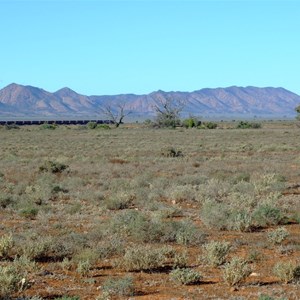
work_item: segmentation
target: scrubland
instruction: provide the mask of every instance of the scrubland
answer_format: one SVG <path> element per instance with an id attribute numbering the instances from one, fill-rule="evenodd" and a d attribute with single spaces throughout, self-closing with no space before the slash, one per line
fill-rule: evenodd
<path id="1" fill-rule="evenodd" d="M 257 129 L 236 129 L 234 125 L 223 122 L 215 129 L 155 129 L 136 124 L 115 129 L 100 128 L 90 129 L 78 126 L 52 128 L 32 126 L 9 130 L 0 127 L 0 299 L 221 299 L 270 299 L 300 299 L 300 130 L 296 123 L 270 122 Z"/>

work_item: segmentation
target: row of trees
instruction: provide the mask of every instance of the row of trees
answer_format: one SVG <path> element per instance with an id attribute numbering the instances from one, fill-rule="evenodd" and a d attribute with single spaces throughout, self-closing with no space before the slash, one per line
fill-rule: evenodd
<path id="1" fill-rule="evenodd" d="M 186 104 L 186 102 L 182 100 L 178 100 L 168 97 L 158 101 L 153 105 L 153 109 L 155 110 L 156 114 L 156 125 L 163 127 L 175 127 L 180 124 L 180 114 L 184 108 Z M 125 117 L 132 113 L 132 110 L 127 108 L 125 103 L 121 103 L 114 106 L 114 107 L 110 105 L 106 105 L 101 109 L 101 113 L 107 116 L 109 119 L 113 121 L 116 127 L 119 127 L 122 123 Z"/>

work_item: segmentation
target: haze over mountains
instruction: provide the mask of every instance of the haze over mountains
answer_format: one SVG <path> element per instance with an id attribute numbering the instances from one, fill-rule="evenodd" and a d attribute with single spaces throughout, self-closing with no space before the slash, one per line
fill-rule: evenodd
<path id="1" fill-rule="evenodd" d="M 184 117 L 189 115 L 207 117 L 235 117 L 251 118 L 255 116 L 260 117 L 282 118 L 295 116 L 295 107 L 300 104 L 300 96 L 283 88 L 277 88 L 269 87 L 265 88 L 251 87 L 240 87 L 234 86 L 226 88 L 207 88 L 191 92 L 165 92 L 160 90 L 144 95 L 127 94 L 104 96 L 88 96 L 79 94 L 67 87 L 51 93 L 40 88 L 15 84 L 11 84 L 0 90 L 0 118 L 28 118 L 32 117 L 37 118 L 60 118 L 64 117 L 73 118 L 101 117 L 101 107 L 109 103 L 112 107 L 116 107 L 118 103 L 126 103 L 126 108 L 132 111 L 131 118 L 147 118 L 155 116 L 154 105 L 165 98 L 183 99 L 186 103 L 183 113 Z"/>

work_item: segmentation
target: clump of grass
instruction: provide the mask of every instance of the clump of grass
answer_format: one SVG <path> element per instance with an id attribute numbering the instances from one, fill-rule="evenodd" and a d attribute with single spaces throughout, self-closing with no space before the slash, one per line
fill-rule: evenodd
<path id="1" fill-rule="evenodd" d="M 175 270 L 171 271 L 170 276 L 171 279 L 176 282 L 185 285 L 190 285 L 198 283 L 201 280 L 202 276 L 196 271 L 190 268 L 176 268 Z"/>

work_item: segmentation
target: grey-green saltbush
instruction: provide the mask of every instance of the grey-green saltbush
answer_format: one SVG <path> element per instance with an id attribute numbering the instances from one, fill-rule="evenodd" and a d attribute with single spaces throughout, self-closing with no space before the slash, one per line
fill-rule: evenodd
<path id="1" fill-rule="evenodd" d="M 134 294 L 134 284 L 133 277 L 131 276 L 126 276 L 122 278 L 109 278 L 103 283 L 102 288 L 104 294 L 108 296 L 133 296 Z"/>
<path id="2" fill-rule="evenodd" d="M 233 259 L 224 266 L 223 275 L 225 282 L 232 286 L 240 284 L 243 281 L 251 274 L 251 269 L 246 260 L 243 259 L 238 257 L 234 257 Z"/>
<path id="3" fill-rule="evenodd" d="M 198 283 L 201 279 L 201 274 L 196 271 L 190 268 L 177 268 L 170 273 L 170 278 L 174 281 L 184 285 L 190 285 Z"/>
<path id="4" fill-rule="evenodd" d="M 230 249 L 230 245 L 228 242 L 212 241 L 202 246 L 204 247 L 203 248 L 203 257 L 208 264 L 215 267 L 218 266 L 222 265 L 226 260 L 226 258 Z"/>

